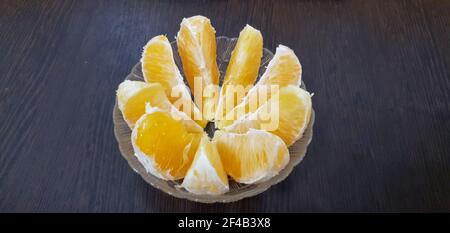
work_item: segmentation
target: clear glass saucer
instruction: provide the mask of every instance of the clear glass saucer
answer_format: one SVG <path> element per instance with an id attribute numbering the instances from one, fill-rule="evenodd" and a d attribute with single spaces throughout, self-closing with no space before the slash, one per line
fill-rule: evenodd
<path id="1" fill-rule="evenodd" d="M 201 195 L 192 194 L 179 186 L 183 180 L 173 181 L 166 181 L 158 178 L 147 172 L 134 155 L 134 153 L 131 142 L 131 131 L 124 120 L 118 107 L 116 98 L 116 103 L 113 110 L 114 133 L 118 143 L 121 154 L 128 162 L 129 166 L 143 178 L 148 183 L 154 187 L 174 197 L 187 199 L 193 201 L 205 203 L 226 202 L 233 202 L 248 197 L 254 196 L 263 192 L 273 185 L 278 183 L 285 179 L 291 172 L 296 165 L 300 163 L 306 154 L 307 148 L 312 139 L 313 133 L 313 126 L 315 118 L 315 114 L 313 109 L 310 121 L 303 135 L 299 140 L 289 147 L 290 156 L 290 160 L 288 164 L 279 174 L 268 180 L 262 183 L 248 185 L 235 182 L 230 179 L 230 191 L 222 195 L 217 196 Z M 217 37 L 217 61 L 221 76 L 221 84 L 231 55 L 238 38 Z M 133 67 L 130 74 L 124 79 L 129 80 L 137 80 L 144 81 L 140 62 Z M 264 48 L 262 61 L 259 72 L 259 77 L 265 70 L 265 68 L 273 56 L 272 52 Z M 179 69 L 182 70 L 180 58 L 178 55 L 175 41 L 171 43 L 174 53 L 174 59 Z M 214 127 L 208 127 L 204 130 L 210 135 L 213 135 Z M 306 90 L 303 81 L 300 87 Z"/>

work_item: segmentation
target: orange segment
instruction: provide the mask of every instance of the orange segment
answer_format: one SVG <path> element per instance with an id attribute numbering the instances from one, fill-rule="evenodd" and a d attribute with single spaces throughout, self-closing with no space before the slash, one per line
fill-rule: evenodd
<path id="1" fill-rule="evenodd" d="M 168 98 L 179 110 L 184 112 L 204 128 L 206 125 L 207 121 L 203 119 L 200 111 L 192 101 L 188 87 L 184 83 L 179 70 L 174 61 L 172 48 L 166 36 L 161 35 L 153 38 L 148 42 L 144 48 L 141 60 L 144 79 L 149 83 L 158 83 L 162 85 Z"/>
<path id="2" fill-rule="evenodd" d="M 250 129 L 246 134 L 239 134 L 222 131 L 216 131 L 213 140 L 218 150 L 226 172 L 237 182 L 249 184 L 266 181 L 280 172 L 287 164 L 289 160 L 289 153 L 287 147 L 279 137 L 265 131 Z"/>
<path id="3" fill-rule="evenodd" d="M 261 129 L 272 133 L 282 138 L 286 145 L 290 146 L 301 137 L 309 122 L 312 110 L 311 95 L 306 91 L 296 86 L 288 85 L 289 86 L 282 87 L 271 99 L 260 106 L 258 110 L 247 115 L 235 121 L 230 125 L 224 128 L 225 131 L 245 133 L 250 129 Z"/>
<path id="4" fill-rule="evenodd" d="M 216 121 L 222 120 L 227 112 L 236 106 L 246 94 L 246 91 L 242 92 L 242 96 L 237 96 L 239 90 L 247 90 L 253 85 L 257 77 L 261 61 L 263 46 L 263 39 L 261 33 L 257 30 L 249 25 L 247 25 L 240 33 L 237 43 L 232 53 L 221 90 L 215 117 Z"/>
<path id="5" fill-rule="evenodd" d="M 301 85 L 301 72 L 302 70 L 301 65 L 297 57 L 293 51 L 287 47 L 282 45 L 279 45 L 274 56 L 267 67 L 265 72 L 257 83 L 250 90 L 240 103 L 225 116 L 225 120 L 220 121 L 216 124 L 219 129 L 222 129 L 249 112 L 252 99 L 261 99 L 261 94 L 266 92 L 267 96 L 266 100 L 270 99 L 270 90 L 272 86 L 282 87 L 288 85 Z M 254 109 L 262 105 L 266 101 L 256 101 L 257 105 L 252 109 Z"/>
<path id="6" fill-rule="evenodd" d="M 282 86 L 291 84 L 300 86 L 301 82 L 301 78 L 302 68 L 300 63 L 298 59 L 293 50 L 283 45 L 279 45 L 274 56 L 268 65 L 265 72 L 260 79 L 256 85 L 262 85 L 277 84 Z"/>
<path id="7" fill-rule="evenodd" d="M 147 85 L 145 82 L 137 81 L 126 80 L 119 84 L 117 91 L 116 89 L 117 100 L 118 106 L 120 110 L 123 110 L 125 104 L 130 98 L 141 90 L 141 89 L 146 87 Z"/>
<path id="8" fill-rule="evenodd" d="M 215 145 L 209 141 L 208 135 L 204 135 L 199 146 L 192 164 L 185 177 L 181 186 L 190 192 L 197 194 L 217 195 L 225 193 L 229 190 L 227 176 L 223 167 L 220 156 Z"/>
<path id="9" fill-rule="evenodd" d="M 122 112 L 123 116 L 125 120 L 132 129 L 137 120 L 145 113 L 146 103 L 166 109 L 168 108 L 167 103 L 163 101 L 166 99 L 164 91 L 160 85 L 150 85 L 143 82 L 137 81 L 131 81 L 127 80 L 120 84 L 117 92 L 118 98 L 119 108 Z"/>
<path id="10" fill-rule="evenodd" d="M 206 119 L 211 120 L 214 118 L 216 103 L 218 99 L 218 94 L 219 72 L 216 60 L 216 46 L 215 29 L 213 28 L 209 19 L 203 16 L 194 16 L 192 17 L 183 19 L 176 39 L 179 53 L 182 62 L 185 75 L 191 89 L 194 93 L 195 101 L 197 105 L 202 107 L 203 114 Z M 195 80 L 197 77 L 200 81 L 201 87 L 195 87 Z M 201 90 L 195 90 L 195 88 L 199 88 Z"/>
<path id="11" fill-rule="evenodd" d="M 148 107 L 157 107 L 172 114 L 173 117 L 182 121 L 189 130 L 195 132 L 203 132 L 202 128 L 183 112 L 176 109 L 170 102 L 166 96 L 163 87 L 157 83 L 147 83 L 139 81 L 134 81 L 126 80 L 120 84 L 117 91 L 118 101 L 118 106 L 121 111 L 125 121 L 126 121 L 130 128 L 133 128 L 137 120 L 143 115 L 144 115 Z"/>
<path id="12" fill-rule="evenodd" d="M 142 116 L 137 123 L 132 133 L 132 142 L 135 153 L 140 162 L 145 167 L 147 171 L 156 176 L 166 180 L 176 180 L 184 177 L 193 159 L 203 133 L 189 133 L 183 123 L 172 118 L 169 113 L 163 111 L 158 109 L 152 109 L 152 111 Z"/>

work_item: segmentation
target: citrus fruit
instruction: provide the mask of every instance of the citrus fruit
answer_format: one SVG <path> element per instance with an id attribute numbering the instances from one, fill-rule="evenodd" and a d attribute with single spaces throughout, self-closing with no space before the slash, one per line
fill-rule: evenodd
<path id="1" fill-rule="evenodd" d="M 279 45 L 277 48 L 274 56 L 269 63 L 264 73 L 256 85 L 264 85 L 271 84 L 286 85 L 290 84 L 295 85 L 301 85 L 301 78 L 302 68 L 300 63 L 298 59 L 293 50 L 283 45 Z"/>
<path id="2" fill-rule="evenodd" d="M 202 107 L 202 113 L 206 119 L 211 120 L 214 118 L 216 104 L 218 97 L 219 72 L 216 60 L 216 44 L 215 29 L 213 28 L 209 19 L 203 16 L 195 16 L 188 18 L 184 18 L 181 23 L 179 31 L 176 38 L 178 50 L 182 63 L 184 72 L 189 85 L 194 93 L 194 98 L 197 105 Z"/>
<path id="3" fill-rule="evenodd" d="M 280 137 L 284 141 L 287 146 L 291 145 L 301 137 L 309 122 L 312 110 L 311 95 L 306 91 L 294 85 L 289 85 L 284 87 L 280 88 L 279 93 L 272 95 L 271 99 L 263 104 L 254 112 L 250 113 L 235 121 L 230 125 L 224 128 L 224 130 L 232 132 L 238 132 L 242 133 L 247 131 L 251 128 L 264 130 L 272 133 Z"/>
<path id="4" fill-rule="evenodd" d="M 221 159 L 216 147 L 205 134 L 202 138 L 192 163 L 188 170 L 181 186 L 190 192 L 197 194 L 217 195 L 225 193 L 229 190 L 228 179 L 222 164 Z"/>
<path id="5" fill-rule="evenodd" d="M 270 89 L 273 86 L 280 87 L 292 84 L 293 85 L 301 85 L 301 72 L 302 70 L 301 65 L 297 57 L 293 51 L 287 47 L 282 45 L 279 45 L 274 56 L 269 63 L 264 73 L 256 84 L 250 89 L 248 93 L 237 106 L 227 113 L 223 120 L 216 123 L 216 126 L 221 129 L 229 125 L 235 120 L 240 118 L 243 114 L 247 114 L 250 109 L 250 102 L 255 99 L 261 100 L 261 94 L 264 93 L 267 95 L 267 99 L 269 99 L 271 94 Z M 256 101 L 257 105 L 253 109 L 257 108 L 266 101 Z"/>
<path id="6" fill-rule="evenodd" d="M 162 85 L 169 100 L 180 110 L 184 112 L 204 128 L 207 122 L 202 116 L 201 113 L 197 107 L 193 102 L 190 95 L 189 88 L 184 83 L 179 70 L 174 61 L 172 48 L 166 36 L 162 35 L 154 37 L 146 44 L 141 58 L 142 70 L 145 81 L 149 83 L 158 83 Z"/>
<path id="7" fill-rule="evenodd" d="M 287 164 L 289 160 L 289 152 L 284 142 L 277 136 L 262 130 L 251 129 L 243 134 L 227 132 L 219 130 L 215 132 L 213 140 L 214 144 L 216 145 L 226 172 L 229 175 L 236 181 L 241 183 L 250 184 L 264 181 L 278 174 Z"/>
<path id="8" fill-rule="evenodd" d="M 231 56 L 220 92 L 220 94 L 215 116 L 216 121 L 222 120 L 228 110 L 230 110 L 236 106 L 246 94 L 247 89 L 252 86 L 256 80 L 261 61 L 263 46 L 263 39 L 261 33 L 257 30 L 249 25 L 247 25 L 240 33 L 237 43 L 231 55 Z M 242 94 L 242 96 L 238 96 L 238 94 Z"/>
<path id="9" fill-rule="evenodd" d="M 191 164 L 203 133 L 197 133 L 189 132 L 182 122 L 174 119 L 169 113 L 157 108 L 152 108 L 149 112 L 145 114 L 137 121 L 132 133 L 132 144 L 137 158 L 148 172 L 164 180 L 175 180 L 183 178 Z"/>
<path id="10" fill-rule="evenodd" d="M 144 115 L 148 107 L 157 107 L 170 113 L 171 113 L 174 118 L 181 120 L 190 131 L 201 132 L 204 130 L 188 116 L 174 107 L 167 98 L 163 87 L 157 83 L 147 83 L 139 81 L 134 81 L 126 80 L 119 85 L 117 92 L 118 106 L 122 113 L 124 119 L 132 130 L 137 120 L 143 115 Z"/>

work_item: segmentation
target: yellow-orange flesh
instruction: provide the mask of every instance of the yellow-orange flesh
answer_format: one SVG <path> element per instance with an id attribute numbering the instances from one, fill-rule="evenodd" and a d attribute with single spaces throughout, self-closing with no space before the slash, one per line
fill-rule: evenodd
<path id="1" fill-rule="evenodd" d="M 197 97 L 194 93 L 195 103 L 199 106 L 202 106 L 202 113 L 206 119 L 211 120 L 214 118 L 215 110 L 217 104 L 218 96 L 219 71 L 216 60 L 216 46 L 215 29 L 213 28 L 209 19 L 202 16 L 194 16 L 192 17 L 183 19 L 177 37 L 177 44 L 178 50 L 182 63 L 184 72 L 192 92 L 195 93 L 200 93 L 201 99 L 198 94 Z M 200 78 L 201 90 L 195 90 L 195 79 Z"/>
<path id="2" fill-rule="evenodd" d="M 135 141 L 135 145 L 147 156 L 153 159 L 155 164 L 159 171 L 168 173 L 174 179 L 178 179 L 183 178 L 192 161 L 202 135 L 201 133 L 188 133 L 182 123 L 171 118 L 170 115 L 164 112 L 156 112 L 144 115 L 142 119 L 138 123 L 136 130 L 137 130 Z"/>
<path id="3" fill-rule="evenodd" d="M 124 105 L 123 114 L 125 119 L 133 126 L 141 116 L 145 114 L 146 105 L 147 103 L 154 107 L 159 107 L 163 109 L 168 109 L 169 107 L 167 102 L 164 103 L 165 95 L 162 89 L 155 86 L 148 86 L 143 88 L 134 95 L 128 99 L 128 100 Z"/>
<path id="4" fill-rule="evenodd" d="M 182 186 L 191 192 L 198 194 L 220 195 L 229 190 L 228 179 L 222 164 L 221 159 L 216 147 L 209 139 L 207 135 L 204 135 L 201 141 L 191 166 L 188 171 L 183 181 Z"/>
<path id="5" fill-rule="evenodd" d="M 311 104 L 311 97 L 308 92 L 296 86 L 288 85 L 289 86 L 282 87 L 277 95 L 273 96 L 269 101 L 265 103 L 256 111 L 243 117 L 239 120 L 235 121 L 229 126 L 224 128 L 224 130 L 232 132 L 244 133 L 251 129 L 261 129 L 272 133 L 280 137 L 289 146 L 301 137 L 306 127 L 309 122 L 312 109 Z M 270 118 L 266 116 L 261 114 L 270 114 Z"/>
<path id="6" fill-rule="evenodd" d="M 141 60 L 142 64 L 142 72 L 147 83 L 158 83 L 162 85 L 170 102 L 177 105 L 179 110 L 184 112 L 204 128 L 207 123 L 199 110 L 192 100 L 188 88 L 184 83 L 180 72 L 174 61 L 172 48 L 166 36 L 160 35 L 151 39 L 144 48 Z M 183 109 L 183 105 L 176 103 L 181 102 L 190 107 Z M 179 90 L 179 95 L 175 95 L 175 90 Z"/>
<path id="7" fill-rule="evenodd" d="M 253 183 L 261 181 L 276 175 L 287 163 L 289 159 L 289 153 L 285 144 L 280 138 L 272 134 L 258 130 L 252 130 L 245 134 L 228 133 L 220 130 L 215 133 L 213 141 L 217 147 L 224 167 L 227 174 L 231 176 L 235 181 L 243 183 Z"/>
<path id="8" fill-rule="evenodd" d="M 228 65 L 223 84 L 221 88 L 218 106 L 216 110 L 216 120 L 222 120 L 227 112 L 236 106 L 247 93 L 247 92 L 253 85 L 257 77 L 261 61 L 263 46 L 263 40 L 261 32 L 248 25 L 240 32 L 240 33 L 237 43 L 233 51 Z M 233 90 L 241 89 L 246 90 L 240 97 Z M 227 92 L 228 87 L 232 87 L 232 89 Z"/>
<path id="9" fill-rule="evenodd" d="M 287 85 L 295 85 L 299 86 L 301 83 L 301 77 L 302 67 L 295 53 L 288 47 L 281 45 L 277 49 L 275 55 L 269 63 L 266 70 L 254 87 L 251 88 L 247 95 L 236 107 L 226 114 L 225 120 L 217 123 L 219 130 L 231 124 L 236 120 L 244 115 L 249 113 L 251 99 L 253 98 L 257 99 L 260 98 L 260 90 L 268 90 L 261 93 L 267 93 L 270 98 L 270 89 L 272 85 L 278 86 L 280 88 Z M 258 102 L 257 108 L 258 107 L 265 103 L 264 101 Z"/>
<path id="10" fill-rule="evenodd" d="M 208 138 L 204 138 L 202 141 L 202 145 L 205 151 L 209 161 L 213 167 L 214 167 L 216 172 L 223 183 L 228 183 L 227 175 L 226 174 L 222 164 L 221 159 L 216 147 Z"/>

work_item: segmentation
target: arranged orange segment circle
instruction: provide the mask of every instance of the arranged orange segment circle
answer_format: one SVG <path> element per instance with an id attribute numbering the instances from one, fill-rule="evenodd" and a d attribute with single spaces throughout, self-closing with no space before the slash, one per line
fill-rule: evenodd
<path id="1" fill-rule="evenodd" d="M 182 20 L 176 41 L 183 68 L 184 78 L 175 62 L 172 47 L 167 37 L 163 35 L 155 36 L 145 45 L 141 60 L 142 70 L 145 82 L 127 80 L 121 83 L 117 90 L 117 104 L 125 121 L 132 130 L 131 141 L 135 155 L 147 172 L 163 180 L 180 180 L 177 186 L 197 195 L 222 195 L 230 190 L 229 178 L 241 184 L 254 184 L 264 182 L 279 174 L 286 166 L 290 160 L 289 147 L 302 137 L 310 121 L 312 112 L 311 94 L 299 87 L 301 83 L 302 67 L 293 50 L 283 45 L 278 46 L 275 54 L 256 84 L 263 54 L 263 38 L 260 31 L 248 25 L 244 27 L 231 54 L 221 88 L 218 84 L 220 75 L 216 60 L 216 40 L 215 31 L 209 19 L 203 16 L 193 16 Z M 208 121 L 213 121 L 218 129 L 214 132 L 214 136 L 211 140 L 204 130 Z"/>
<path id="2" fill-rule="evenodd" d="M 195 103 L 202 108 L 202 113 L 207 120 L 213 120 L 218 98 L 219 71 L 216 60 L 216 44 L 215 29 L 213 28 L 209 19 L 203 16 L 194 16 L 189 18 L 184 18 L 181 23 L 179 31 L 176 38 L 178 50 L 182 62 L 184 73 L 189 85 L 194 94 Z"/>

